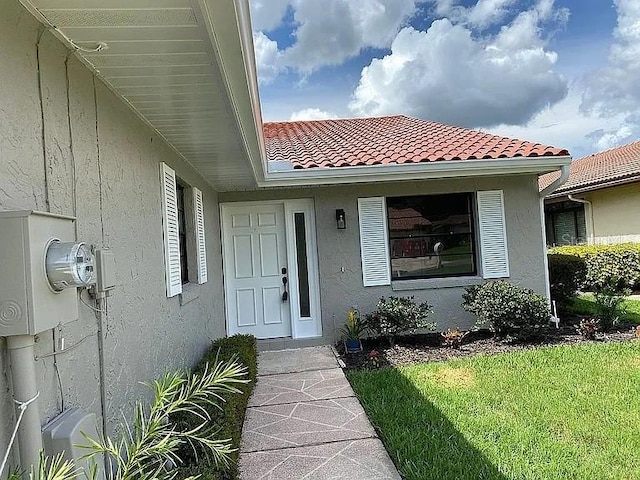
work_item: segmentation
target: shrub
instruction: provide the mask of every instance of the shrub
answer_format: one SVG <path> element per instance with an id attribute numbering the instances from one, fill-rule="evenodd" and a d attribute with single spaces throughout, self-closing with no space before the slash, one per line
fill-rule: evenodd
<path id="1" fill-rule="evenodd" d="M 597 332 L 600 330 L 600 324 L 599 320 L 595 319 L 582 319 L 580 323 L 577 327 L 578 333 L 584 338 L 588 340 L 595 340 Z"/>
<path id="2" fill-rule="evenodd" d="M 215 459 L 205 450 L 201 448 L 185 448 L 180 451 L 181 457 L 187 465 L 183 468 L 181 473 L 183 477 L 199 475 L 201 480 L 231 480 L 239 478 L 238 461 L 241 432 L 248 401 L 255 385 L 257 374 L 257 346 L 255 337 L 248 335 L 236 335 L 231 337 L 215 340 L 197 368 L 196 373 L 219 361 L 234 359 L 248 370 L 246 377 L 250 382 L 236 386 L 242 394 L 222 394 L 223 401 L 222 409 L 213 407 L 207 408 L 207 412 L 211 418 L 210 422 L 211 426 L 210 430 L 217 438 L 226 439 L 231 439 L 231 446 L 234 450 L 230 454 L 230 460 L 227 465 L 216 464 Z M 182 418 L 181 420 L 189 425 L 198 420 L 193 418 Z"/>
<path id="3" fill-rule="evenodd" d="M 578 291 L 585 282 L 587 270 L 585 259 L 578 256 L 563 254 L 548 254 L 548 260 L 549 274 L 550 278 L 551 298 L 555 300 L 562 306 L 569 304 L 571 300 L 577 296 Z"/>
<path id="4" fill-rule="evenodd" d="M 392 347 L 397 337 L 402 334 L 412 334 L 418 329 L 424 329 L 435 330 L 436 326 L 435 323 L 431 323 L 426 320 L 431 311 L 431 306 L 425 302 L 419 304 L 415 302 L 414 297 L 395 297 L 391 296 L 386 300 L 383 296 L 378 303 L 375 311 L 365 316 L 366 326 L 374 335 L 386 337 Z"/>
<path id="5" fill-rule="evenodd" d="M 549 254 L 560 254 L 576 256 L 584 259 L 586 264 L 586 276 L 583 288 L 587 290 L 596 291 L 616 276 L 620 287 L 629 288 L 640 288 L 640 242 L 615 245 L 588 245 L 555 247 L 549 250 Z"/>
<path id="6" fill-rule="evenodd" d="M 595 296 L 596 312 L 600 320 L 600 324 L 603 331 L 607 332 L 617 323 L 619 319 L 625 312 L 623 303 L 629 292 L 625 290 L 621 292 L 614 288 L 605 288 L 595 292 Z"/>
<path id="7" fill-rule="evenodd" d="M 540 327 L 548 325 L 551 316 L 546 299 L 531 290 L 523 288 L 508 282 L 500 280 L 468 287 L 463 295 L 463 308 L 477 316 L 476 328 L 486 326 L 500 336 L 511 334 L 522 335 L 528 335 Z"/>

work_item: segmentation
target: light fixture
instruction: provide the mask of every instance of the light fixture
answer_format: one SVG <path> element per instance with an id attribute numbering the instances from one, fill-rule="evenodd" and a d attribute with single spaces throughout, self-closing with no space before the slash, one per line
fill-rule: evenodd
<path id="1" fill-rule="evenodd" d="M 337 229 L 346 229 L 346 217 L 344 209 L 336 209 L 336 219 Z"/>

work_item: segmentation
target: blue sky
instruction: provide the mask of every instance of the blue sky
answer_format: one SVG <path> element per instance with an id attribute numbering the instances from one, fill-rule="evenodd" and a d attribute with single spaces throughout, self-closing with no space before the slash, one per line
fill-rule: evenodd
<path id="1" fill-rule="evenodd" d="M 278 121 L 384 115 L 400 113 L 568 148 L 577 157 L 640 139 L 640 78 L 640 0 L 251 0 L 255 48 L 264 121 Z"/>

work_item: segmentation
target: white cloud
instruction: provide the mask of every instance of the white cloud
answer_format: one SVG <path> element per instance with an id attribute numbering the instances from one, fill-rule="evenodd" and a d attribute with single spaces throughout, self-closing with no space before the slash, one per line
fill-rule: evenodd
<path id="1" fill-rule="evenodd" d="M 296 121 L 319 120 L 324 120 L 338 117 L 336 114 L 329 112 L 316 108 L 306 108 L 293 112 L 290 116 L 289 121 Z"/>
<path id="2" fill-rule="evenodd" d="M 615 0 L 618 15 L 616 28 L 613 33 L 614 41 L 610 49 L 608 64 L 605 68 L 592 71 L 587 77 L 587 87 L 584 93 L 581 108 L 585 114 L 596 115 L 603 119 L 610 119 L 625 114 L 624 120 L 613 127 L 594 130 L 588 137 L 597 147 L 608 148 L 637 139 L 640 135 L 640 116 L 636 114 L 640 107 L 640 3 L 636 0 Z"/>
<path id="3" fill-rule="evenodd" d="M 259 81 L 262 85 L 268 83 L 277 77 L 281 69 L 281 54 L 275 41 L 271 40 L 262 32 L 254 32 L 253 37 L 255 55 Z"/>
<path id="4" fill-rule="evenodd" d="M 291 0 L 250 0 L 252 26 L 254 31 L 270 31 L 280 26 L 290 4 L 291 4 Z"/>
<path id="5" fill-rule="evenodd" d="M 286 1 L 278 0 L 270 11 L 271 0 L 253 0 L 251 4 L 254 30 L 263 30 L 257 34 L 270 41 L 264 32 L 279 26 L 288 7 L 292 8 L 295 25 L 292 32 L 295 42 L 288 48 L 278 51 L 279 57 L 277 68 L 266 71 L 267 78 L 273 78 L 273 73 L 289 68 L 306 75 L 312 73 L 322 67 L 341 64 L 348 59 L 358 55 L 365 47 L 384 48 L 388 47 L 399 30 L 414 13 L 417 0 L 359 0 L 355 1 L 333 0 L 292 0 Z"/>
<path id="6" fill-rule="evenodd" d="M 558 22 L 558 17 L 549 0 L 541 0 L 531 9 L 520 13 L 510 24 L 503 26 L 497 35 L 489 37 L 475 36 L 467 26 L 453 23 L 448 19 L 435 20 L 425 33 L 409 27 L 402 29 L 391 44 L 391 53 L 380 59 L 375 59 L 363 70 L 349 106 L 354 113 L 361 115 L 381 115 L 401 112 L 426 119 L 474 127 L 487 127 L 500 124 L 523 124 L 544 108 L 563 99 L 568 92 L 566 80 L 554 70 L 558 54 L 547 49 L 540 29 L 545 22 Z"/>
<path id="7" fill-rule="evenodd" d="M 468 7 L 457 5 L 455 0 L 437 0 L 435 11 L 437 15 L 447 18 L 456 23 L 465 23 L 481 29 L 495 24 L 501 21 L 507 14 L 517 0 L 478 0 L 475 5 Z"/>
<path id="8" fill-rule="evenodd" d="M 603 119 L 580 111 L 581 98 L 584 86 L 580 84 L 573 84 L 566 98 L 554 105 L 543 109 L 528 122 L 522 125 L 498 125 L 491 128 L 490 133 L 524 139 L 531 141 L 568 149 L 575 159 L 594 152 L 609 148 L 614 145 L 610 143 L 612 137 L 601 141 L 592 134 L 596 131 L 605 130 L 617 131 L 624 122 L 624 115 L 620 115 L 607 119 Z"/>

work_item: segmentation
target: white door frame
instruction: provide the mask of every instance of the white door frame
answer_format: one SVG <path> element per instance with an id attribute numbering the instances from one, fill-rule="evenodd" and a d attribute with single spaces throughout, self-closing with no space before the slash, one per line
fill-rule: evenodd
<path id="1" fill-rule="evenodd" d="M 232 202 L 220 204 L 221 237 L 222 241 L 224 294 L 225 302 L 225 318 L 226 330 L 228 335 L 235 333 L 230 323 L 229 306 L 229 300 L 232 296 L 228 290 L 230 287 L 224 274 L 225 264 L 228 260 L 224 258 L 225 246 L 225 231 L 226 209 L 231 206 L 274 205 L 283 205 L 285 214 L 285 229 L 287 260 L 287 270 L 292 339 L 322 337 L 322 325 L 320 299 L 319 272 L 314 199 L 294 199 L 287 200 Z M 307 318 L 300 315 L 299 274 L 296 244 L 296 214 L 304 214 L 307 260 L 310 307 L 310 314 Z"/>

